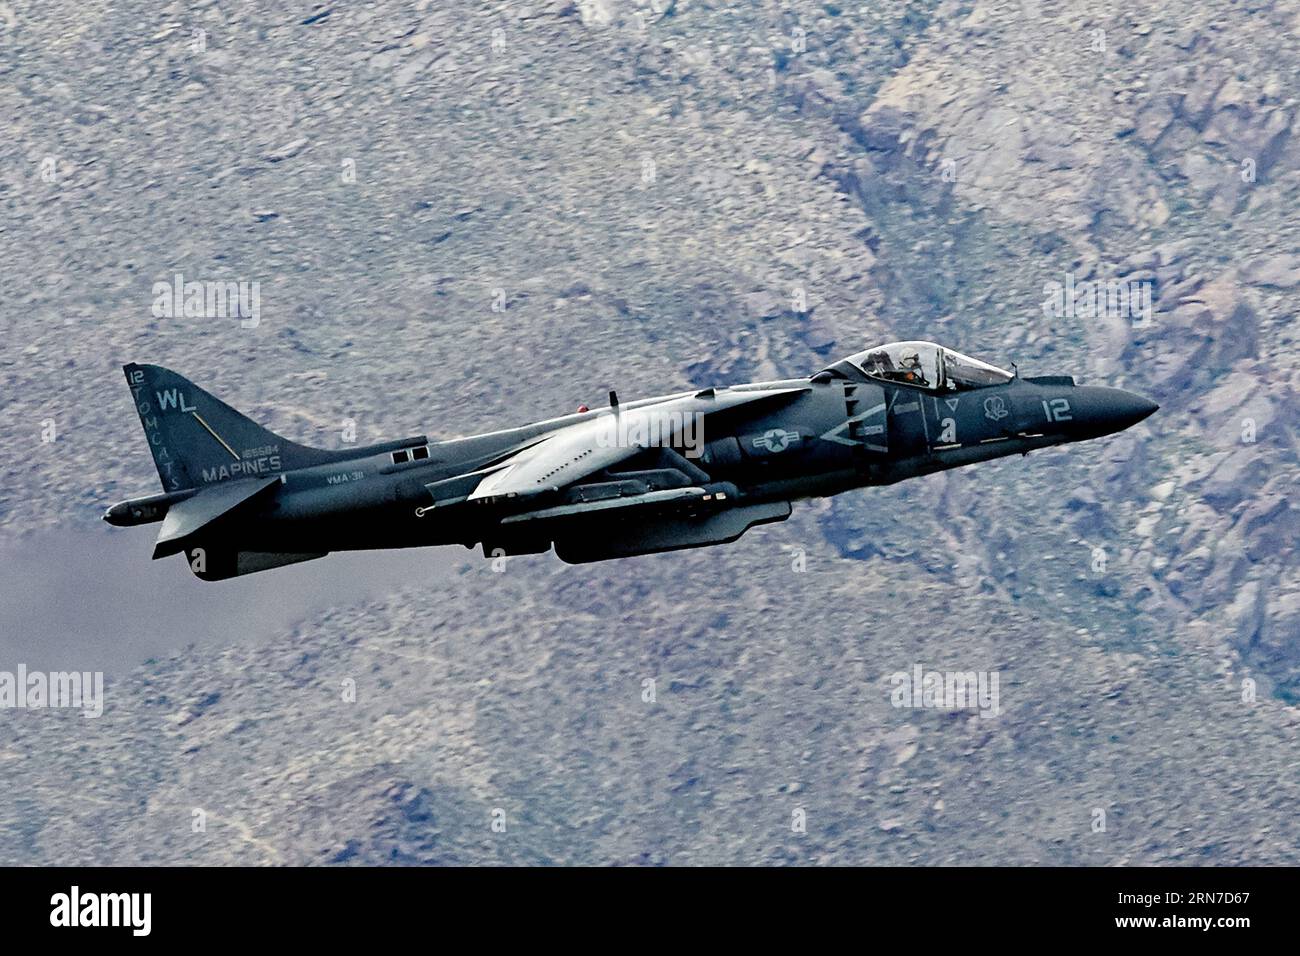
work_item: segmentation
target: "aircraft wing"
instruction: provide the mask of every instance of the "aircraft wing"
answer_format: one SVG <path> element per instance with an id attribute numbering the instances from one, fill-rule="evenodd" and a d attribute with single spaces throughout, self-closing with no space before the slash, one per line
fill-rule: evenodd
<path id="1" fill-rule="evenodd" d="M 708 390 L 643 406 L 602 410 L 587 419 L 565 427 L 503 462 L 501 466 L 483 479 L 467 497 L 469 501 L 506 497 L 523 497 L 558 490 L 626 460 L 646 448 L 671 444 L 671 436 L 690 435 L 704 441 L 695 416 L 706 416 L 755 404 L 786 401 L 808 389 L 803 387 L 756 390 Z"/>

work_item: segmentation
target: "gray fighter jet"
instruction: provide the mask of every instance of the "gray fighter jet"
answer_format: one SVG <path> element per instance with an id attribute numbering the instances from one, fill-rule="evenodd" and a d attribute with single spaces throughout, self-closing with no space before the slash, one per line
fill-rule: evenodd
<path id="1" fill-rule="evenodd" d="M 130 364 L 123 368 L 165 492 L 116 504 L 103 517 L 114 526 L 162 521 L 153 557 L 184 553 L 198 578 L 219 580 L 325 556 L 330 551 L 456 544 L 482 547 L 486 557 L 555 551 L 564 562 L 581 563 L 734 541 L 753 525 L 785 520 L 795 500 L 832 494 L 1121 431 L 1153 414 L 1157 404 L 1120 389 L 1078 385 L 1068 376 L 1022 377 L 931 342 L 890 343 L 845 358 L 809 378 L 709 388 L 620 404 L 613 391 L 607 406 L 516 428 L 435 442 L 420 436 L 363 447 L 325 450 L 303 446 L 271 433 L 179 375 L 159 366 Z"/>

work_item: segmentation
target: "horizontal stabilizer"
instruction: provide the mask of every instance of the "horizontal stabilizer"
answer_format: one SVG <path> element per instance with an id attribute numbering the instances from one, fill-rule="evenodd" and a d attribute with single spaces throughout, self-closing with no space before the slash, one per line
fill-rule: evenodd
<path id="1" fill-rule="evenodd" d="M 280 483 L 279 476 L 249 480 L 215 484 L 186 499 L 170 506 L 156 542 L 153 556 L 154 560 L 184 550 L 186 541 L 213 522 Z"/>

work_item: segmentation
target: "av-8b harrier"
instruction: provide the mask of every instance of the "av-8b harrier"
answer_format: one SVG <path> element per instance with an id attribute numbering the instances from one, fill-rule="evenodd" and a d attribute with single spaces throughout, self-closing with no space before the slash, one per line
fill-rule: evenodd
<path id="1" fill-rule="evenodd" d="M 124 368 L 165 492 L 115 505 L 103 517 L 116 526 L 162 521 L 154 558 L 185 552 L 194 574 L 205 580 L 219 580 L 324 556 L 331 551 L 456 544 L 481 545 L 486 556 L 544 553 L 553 547 L 565 562 L 582 563 L 735 541 L 754 525 L 784 520 L 797 499 L 829 495 L 1117 432 L 1147 418 L 1158 405 L 1120 389 L 1078 385 L 1068 376 L 1021 377 L 939 345 L 920 341 L 888 344 L 852 355 L 808 378 L 696 390 L 620 404 L 612 391 L 609 406 L 506 430 L 431 443 L 423 436 L 336 451 L 307 447 L 276 436 L 171 370 L 133 363 Z"/>

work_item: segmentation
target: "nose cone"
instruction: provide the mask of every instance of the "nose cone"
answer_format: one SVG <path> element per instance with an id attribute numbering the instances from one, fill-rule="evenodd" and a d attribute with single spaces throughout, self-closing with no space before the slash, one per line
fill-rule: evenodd
<path id="1" fill-rule="evenodd" d="M 1140 395 L 1127 391 L 1116 389 L 1115 408 L 1112 413 L 1118 423 L 1117 430 L 1125 429 L 1140 422 L 1156 412 L 1159 408 L 1158 404 Z"/>
<path id="2" fill-rule="evenodd" d="M 1073 403 L 1076 408 L 1076 428 L 1081 437 L 1094 437 L 1122 431 L 1145 419 L 1158 410 L 1159 406 L 1145 397 L 1121 389 L 1085 386 L 1076 388 Z"/>

